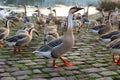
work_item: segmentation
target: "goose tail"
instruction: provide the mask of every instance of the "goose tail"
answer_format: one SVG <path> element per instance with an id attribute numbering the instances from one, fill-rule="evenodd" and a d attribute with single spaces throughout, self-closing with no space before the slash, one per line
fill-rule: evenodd
<path id="1" fill-rule="evenodd" d="M 48 58 L 46 59 L 52 58 L 51 53 L 51 51 L 41 52 L 36 50 L 31 53 L 35 53 L 36 56 L 41 56 L 41 55 L 46 58 Z"/>

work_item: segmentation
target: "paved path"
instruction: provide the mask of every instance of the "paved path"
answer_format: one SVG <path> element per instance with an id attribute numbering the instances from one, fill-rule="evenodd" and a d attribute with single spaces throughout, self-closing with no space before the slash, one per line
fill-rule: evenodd
<path id="1" fill-rule="evenodd" d="M 10 48 L 6 46 L 4 48 L 0 49 L 0 80 L 114 80 L 115 78 L 119 78 L 115 80 L 120 80 L 120 66 L 113 63 L 112 60 L 110 53 L 105 47 L 106 44 L 98 40 L 97 41 L 98 35 L 95 35 L 89 32 L 88 32 L 86 28 L 82 27 L 81 29 L 81 33 L 77 33 L 75 37 L 76 37 L 76 43 L 74 47 L 73 47 L 71 51 L 67 52 L 67 54 L 63 55 L 65 59 L 72 62 L 75 65 L 71 67 L 68 67 L 64 66 L 62 62 L 59 60 L 57 61 L 57 65 L 59 65 L 62 67 L 58 69 L 51 68 L 52 64 L 51 65 L 52 61 L 51 59 L 46 59 L 41 56 L 35 56 L 34 54 L 30 53 L 37 48 L 38 42 L 37 43 L 35 38 L 33 40 L 28 47 L 23 48 L 24 51 L 27 51 L 27 54 L 23 55 L 15 54 L 17 55 L 12 54 L 12 48 Z M 39 42 L 39 44 L 42 44 L 44 42 Z M 36 40 L 38 41 L 43 38 L 39 38 L 39 40 Z M 94 52 L 97 51 L 97 53 Z"/>

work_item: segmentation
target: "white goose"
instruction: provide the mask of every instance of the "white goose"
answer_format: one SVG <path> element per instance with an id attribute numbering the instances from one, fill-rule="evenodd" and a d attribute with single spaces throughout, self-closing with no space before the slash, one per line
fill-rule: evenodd
<path id="1" fill-rule="evenodd" d="M 73 7 L 71 8 L 70 8 L 68 16 L 68 25 L 67 30 L 62 37 L 55 39 L 51 41 L 45 45 L 42 46 L 36 49 L 33 53 L 37 53 L 38 55 L 41 54 L 45 57 L 48 58 L 53 58 L 53 68 L 57 68 L 60 67 L 56 65 L 56 59 L 59 58 L 61 59 L 66 66 L 72 66 L 72 63 L 70 63 L 62 58 L 62 56 L 61 58 L 62 54 L 64 54 L 72 48 L 74 44 L 74 39 L 73 30 L 73 26 L 72 22 L 73 14 L 74 13 L 84 8 Z"/>

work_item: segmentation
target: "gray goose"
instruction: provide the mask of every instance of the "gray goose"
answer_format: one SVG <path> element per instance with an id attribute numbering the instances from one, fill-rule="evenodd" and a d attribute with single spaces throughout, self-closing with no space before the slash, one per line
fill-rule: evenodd
<path id="1" fill-rule="evenodd" d="M 7 45 L 14 48 L 14 52 L 12 53 L 16 54 L 17 53 L 17 49 L 19 54 L 23 54 L 26 52 L 22 52 L 20 48 L 22 46 L 24 46 L 30 42 L 31 42 L 32 38 L 32 33 L 34 32 L 38 35 L 37 31 L 35 30 L 37 29 L 32 28 L 30 29 L 29 29 L 28 33 L 23 32 L 25 33 L 20 33 L 6 39 L 4 41 Z"/>
<path id="2" fill-rule="evenodd" d="M 111 51 L 113 62 L 117 64 L 120 64 L 120 38 L 118 39 L 116 39 L 110 42 L 107 46 L 107 48 Z M 118 55 L 119 57 L 118 61 L 115 57 L 115 55 Z"/>
<path id="3" fill-rule="evenodd" d="M 71 8 L 70 8 L 68 16 L 68 25 L 67 30 L 62 37 L 60 37 L 51 41 L 45 45 L 42 46 L 37 48 L 35 51 L 32 52 L 35 53 L 39 55 L 40 54 L 47 58 L 52 58 L 53 60 L 53 68 L 58 68 L 60 67 L 56 65 L 56 59 L 59 58 L 61 59 L 66 66 L 72 66 L 72 63 L 70 63 L 62 58 L 62 56 L 61 58 L 62 54 L 64 54 L 72 48 L 74 44 L 74 39 L 73 30 L 73 26 L 72 22 L 73 14 L 74 13 L 84 8 L 73 7 Z"/>

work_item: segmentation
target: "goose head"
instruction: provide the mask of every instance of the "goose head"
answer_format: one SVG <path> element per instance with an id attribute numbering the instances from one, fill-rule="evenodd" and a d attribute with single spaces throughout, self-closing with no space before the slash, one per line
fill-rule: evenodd
<path id="1" fill-rule="evenodd" d="M 70 7 L 69 13 L 73 14 L 74 13 L 80 10 L 85 9 L 83 8 L 79 8 L 76 6 L 71 8 Z"/>
<path id="2" fill-rule="evenodd" d="M 9 28 L 9 23 L 11 23 L 15 26 L 14 27 L 18 26 L 13 20 L 9 19 L 6 20 L 2 23 L 4 23 L 6 28 Z"/>
<path id="3" fill-rule="evenodd" d="M 38 37 L 39 35 L 38 31 L 35 29 L 35 28 L 31 28 L 28 32 L 30 35 L 34 32 Z"/>
<path id="4" fill-rule="evenodd" d="M 47 34 L 45 37 L 44 41 L 48 41 L 48 42 L 54 39 L 57 39 L 52 35 L 54 34 Z"/>
<path id="5" fill-rule="evenodd" d="M 24 25 L 23 29 L 30 30 L 28 29 L 34 28 L 34 24 L 30 22 L 26 22 Z"/>
<path id="6" fill-rule="evenodd" d="M 56 13 L 56 10 L 54 8 L 53 11 L 54 12 Z"/>

